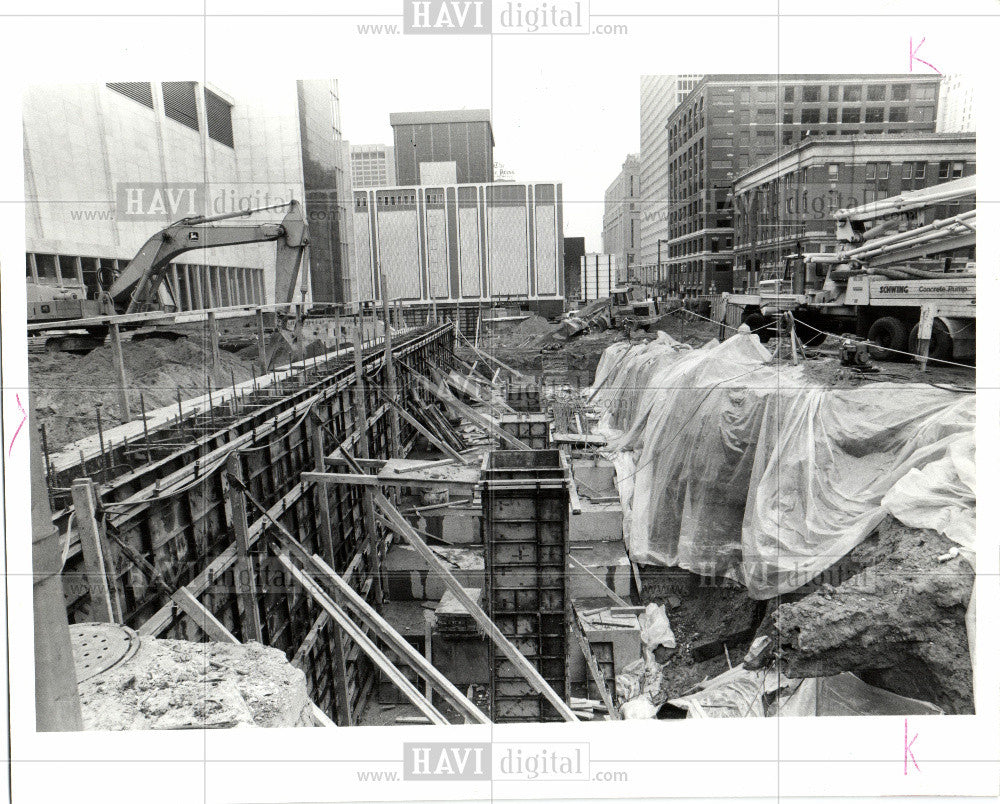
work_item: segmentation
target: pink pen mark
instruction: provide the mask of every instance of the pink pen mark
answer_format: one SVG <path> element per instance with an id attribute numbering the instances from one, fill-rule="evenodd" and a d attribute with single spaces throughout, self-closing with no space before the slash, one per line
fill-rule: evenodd
<path id="1" fill-rule="evenodd" d="M 908 720 L 904 718 L 904 775 L 908 775 L 908 766 L 911 761 L 918 773 L 920 770 L 915 757 L 912 751 L 912 747 L 918 735 L 914 734 L 913 738 L 909 740 L 908 731 Z"/>
<path id="2" fill-rule="evenodd" d="M 10 456 L 16 439 L 27 419 L 27 414 L 19 398 L 19 395 L 16 395 L 17 406 L 21 415 L 21 419 L 10 441 L 8 452 L 8 456 Z"/>
<path id="3" fill-rule="evenodd" d="M 917 53 L 923 45 L 927 37 L 922 38 L 915 49 L 913 45 L 913 38 L 910 36 L 909 45 L 909 66 L 910 72 L 913 72 L 915 61 L 925 65 L 935 71 L 936 73 L 941 74 L 941 71 L 929 62 L 921 58 L 917 57 Z"/>

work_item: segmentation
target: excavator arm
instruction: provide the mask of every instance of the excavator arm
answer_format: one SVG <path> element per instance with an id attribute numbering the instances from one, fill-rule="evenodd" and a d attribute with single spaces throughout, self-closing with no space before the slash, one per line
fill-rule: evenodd
<path id="1" fill-rule="evenodd" d="M 169 264 L 177 256 L 191 250 L 274 241 L 276 246 L 275 300 L 278 304 L 291 302 L 301 266 L 302 257 L 308 242 L 308 232 L 300 202 L 293 200 L 286 203 L 218 216 L 185 218 L 170 225 L 151 237 L 142 247 L 109 289 L 109 294 L 118 312 L 133 313 L 155 309 L 159 291 Z M 221 221 L 243 218 L 268 209 L 289 208 L 281 223 L 264 223 L 247 226 L 236 224 L 209 225 Z"/>

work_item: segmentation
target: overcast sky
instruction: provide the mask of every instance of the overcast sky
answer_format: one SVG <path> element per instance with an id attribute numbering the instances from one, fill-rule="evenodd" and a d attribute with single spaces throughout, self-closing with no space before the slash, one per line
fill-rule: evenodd
<path id="1" fill-rule="evenodd" d="M 639 150 L 639 75 L 611 74 L 605 65 L 580 65 L 578 57 L 561 69 L 540 69 L 526 61 L 518 61 L 498 72 L 498 80 L 490 81 L 488 69 L 462 69 L 461 64 L 425 65 L 420 69 L 381 72 L 347 69 L 338 72 L 343 137 L 354 143 L 392 143 L 389 112 L 473 108 L 490 108 L 495 142 L 495 160 L 511 171 L 516 181 L 562 181 L 564 188 L 564 235 L 585 237 L 588 251 L 600 251 L 604 191 L 618 173 L 627 154 Z"/>

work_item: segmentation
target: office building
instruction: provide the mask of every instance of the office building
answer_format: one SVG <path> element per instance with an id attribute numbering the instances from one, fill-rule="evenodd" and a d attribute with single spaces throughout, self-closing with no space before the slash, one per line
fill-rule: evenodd
<path id="1" fill-rule="evenodd" d="M 721 292 L 732 288 L 733 246 L 732 188 L 735 177 L 808 137 L 837 135 L 933 133 L 937 115 L 939 76 L 910 74 L 877 76 L 845 75 L 710 75 L 700 81 L 668 119 L 669 170 L 671 191 L 666 288 L 671 293 L 695 294 Z"/>
<path id="2" fill-rule="evenodd" d="M 629 154 L 623 164 L 621 171 L 605 192 L 603 227 L 603 252 L 616 256 L 618 265 L 628 281 L 636 278 L 637 259 L 640 243 L 640 191 L 639 154 Z"/>
<path id="3" fill-rule="evenodd" d="M 380 270 L 386 277 L 389 298 L 410 305 L 463 302 L 484 303 L 516 303 L 547 316 L 561 314 L 564 300 L 562 220 L 562 184 L 549 182 L 531 183 L 457 184 L 428 187 L 397 187 L 354 191 L 354 229 L 359 287 L 363 298 L 378 297 L 376 276 Z"/>
<path id="4" fill-rule="evenodd" d="M 667 253 L 669 192 L 667 122 L 670 115 L 684 99 L 702 76 L 692 74 L 679 75 L 647 75 L 640 78 L 640 158 L 639 181 L 641 190 L 640 219 L 640 248 L 638 258 L 642 273 L 655 281 L 659 267 L 665 265 Z"/>
<path id="5" fill-rule="evenodd" d="M 586 252 L 585 237 L 564 237 L 564 283 L 566 299 L 580 299 L 582 290 L 580 272 L 580 261 Z"/>
<path id="6" fill-rule="evenodd" d="M 738 289 L 755 285 L 758 279 L 776 276 L 782 269 L 786 255 L 836 251 L 834 212 L 974 174 L 976 165 L 976 137 L 974 133 L 936 134 L 921 133 L 909 135 L 872 135 L 811 138 L 739 175 L 734 182 L 735 237 L 734 248 L 735 259 L 734 286 Z M 973 208 L 975 200 L 932 208 L 924 213 L 927 221 L 948 217 Z"/>
<path id="7" fill-rule="evenodd" d="M 937 132 L 972 132 L 976 130 L 976 120 L 974 110 L 974 99 L 972 79 L 968 76 L 962 75 L 945 75 L 942 80 L 937 123 Z"/>
<path id="8" fill-rule="evenodd" d="M 350 145 L 352 183 L 354 188 L 369 187 L 396 186 L 395 159 L 393 147 L 382 144 L 371 144 L 355 145 Z"/>
<path id="9" fill-rule="evenodd" d="M 147 239 L 171 222 L 188 216 L 222 214 L 296 199 L 303 203 L 310 228 L 310 246 L 294 297 L 300 299 L 301 282 L 308 277 L 305 296 L 315 301 L 342 302 L 354 298 L 349 275 L 351 230 L 348 224 L 350 181 L 340 127 L 336 80 L 239 82 L 223 87 L 190 81 L 31 86 L 23 95 L 27 276 L 40 284 L 82 280 L 91 299 L 107 288 Z M 254 302 L 274 302 L 274 244 L 263 243 L 186 252 L 167 273 L 167 288 L 180 310 Z M 275 210 L 252 218 L 258 222 L 279 221 L 286 210 Z"/>
<path id="10" fill-rule="evenodd" d="M 397 186 L 405 186 L 454 183 L 461 184 L 494 182 L 493 157 L 494 142 L 489 109 L 395 113 L 389 114 L 393 132 Z"/>

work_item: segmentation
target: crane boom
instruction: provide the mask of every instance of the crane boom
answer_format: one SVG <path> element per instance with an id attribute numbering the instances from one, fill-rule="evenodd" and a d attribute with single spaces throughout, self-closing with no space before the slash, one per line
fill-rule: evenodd
<path id="1" fill-rule="evenodd" d="M 278 304 L 291 302 L 300 270 L 303 253 L 308 243 L 308 233 L 300 202 L 293 200 L 286 203 L 239 212 L 210 217 L 201 216 L 182 219 L 168 226 L 149 238 L 110 288 L 109 293 L 117 309 L 128 314 L 155 309 L 158 294 L 169 264 L 175 257 L 190 250 L 264 242 L 276 242 L 275 300 Z M 262 223 L 249 226 L 234 224 L 210 225 L 220 221 L 246 217 L 265 210 L 285 207 L 289 209 L 280 223 Z"/>

